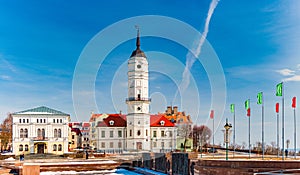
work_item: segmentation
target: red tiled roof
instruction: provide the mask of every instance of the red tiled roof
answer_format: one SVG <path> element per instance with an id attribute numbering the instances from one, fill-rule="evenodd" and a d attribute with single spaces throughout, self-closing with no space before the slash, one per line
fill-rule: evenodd
<path id="1" fill-rule="evenodd" d="M 126 125 L 126 120 L 124 119 L 124 115 L 116 114 L 109 114 L 109 116 L 102 121 L 104 122 L 100 122 L 98 125 L 98 127 L 126 127 L 127 123 Z M 104 123 L 107 126 L 103 126 Z M 111 124 L 110 121 L 113 121 Z"/>
<path id="2" fill-rule="evenodd" d="M 90 123 L 88 122 L 83 122 L 82 125 L 82 127 L 90 127 Z"/>
<path id="3" fill-rule="evenodd" d="M 150 127 L 174 127 L 175 125 L 165 117 L 164 116 L 164 115 L 159 114 L 157 115 L 150 115 Z M 161 121 L 165 122 L 164 123 L 162 126 Z"/>
<path id="4" fill-rule="evenodd" d="M 97 118 L 103 115 L 104 114 L 92 114 L 90 118 L 89 122 L 92 122 Z"/>
<path id="5" fill-rule="evenodd" d="M 78 128 L 71 128 L 71 132 L 76 132 L 76 135 L 82 135 L 80 129 Z"/>

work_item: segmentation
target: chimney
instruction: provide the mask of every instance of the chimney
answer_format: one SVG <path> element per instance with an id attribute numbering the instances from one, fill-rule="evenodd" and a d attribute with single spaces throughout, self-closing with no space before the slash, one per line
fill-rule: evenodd
<path id="1" fill-rule="evenodd" d="M 174 106 L 173 109 L 174 112 L 172 112 L 176 115 L 178 112 L 178 107 L 176 106 Z"/>
<path id="2" fill-rule="evenodd" d="M 171 114 L 172 112 L 172 107 L 171 106 L 167 106 L 167 111 L 166 112 L 167 114 Z"/>

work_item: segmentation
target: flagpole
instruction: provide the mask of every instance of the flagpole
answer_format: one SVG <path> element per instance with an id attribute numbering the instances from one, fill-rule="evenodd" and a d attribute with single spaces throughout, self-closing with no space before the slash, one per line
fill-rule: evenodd
<path id="1" fill-rule="evenodd" d="M 233 126 L 234 124 L 233 128 L 234 126 L 233 133 L 234 131 L 233 136 L 233 144 L 234 148 L 233 153 L 233 158 L 235 155 L 235 128 L 236 130 L 235 125 L 235 109 L 234 110 L 233 116 L 234 115 L 233 117 L 234 121 Z M 235 108 L 235 105 L 234 107 Z"/>
<path id="2" fill-rule="evenodd" d="M 213 158 L 215 153 L 214 142 L 214 116 L 213 118 Z"/>
<path id="3" fill-rule="evenodd" d="M 261 92 L 262 94 L 262 159 L 264 159 L 264 101 L 263 92 Z"/>
<path id="4" fill-rule="evenodd" d="M 277 113 L 277 157 L 279 157 L 280 148 L 279 147 L 279 113 Z"/>
<path id="5" fill-rule="evenodd" d="M 249 160 L 251 155 L 251 144 L 250 144 L 250 137 L 251 135 L 250 135 L 250 119 L 251 117 L 250 116 L 251 116 L 250 99 L 248 99 L 249 100 L 249 109 L 250 109 L 249 116 L 248 117 L 249 117 L 249 128 L 248 129 L 249 129 L 249 138 L 248 139 L 249 139 Z M 248 109 L 247 109 L 248 110 Z M 247 111 L 248 112 L 248 111 Z"/>
<path id="6" fill-rule="evenodd" d="M 285 144 L 284 139 L 284 86 L 282 81 L 282 160 L 284 160 L 284 151 L 285 153 L 284 146 L 284 142 Z"/>
<path id="7" fill-rule="evenodd" d="M 296 111 L 294 106 L 294 157 L 296 160 Z"/>

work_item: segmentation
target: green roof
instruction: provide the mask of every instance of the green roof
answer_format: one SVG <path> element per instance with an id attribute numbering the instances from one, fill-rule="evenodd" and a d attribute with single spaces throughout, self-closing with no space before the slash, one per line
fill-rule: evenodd
<path id="1" fill-rule="evenodd" d="M 14 113 L 12 114 L 37 114 L 52 115 L 70 115 L 65 113 L 64 113 L 60 111 L 49 108 L 45 106 L 40 106 L 42 107 L 37 107 L 35 108 L 22 111 Z"/>

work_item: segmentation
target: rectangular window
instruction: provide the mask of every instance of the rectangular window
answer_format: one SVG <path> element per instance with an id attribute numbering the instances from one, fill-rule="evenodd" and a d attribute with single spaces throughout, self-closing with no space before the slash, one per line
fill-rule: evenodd
<path id="1" fill-rule="evenodd" d="M 165 132 L 163 131 L 161 131 L 161 137 L 165 137 Z"/>
<path id="2" fill-rule="evenodd" d="M 27 119 L 27 123 L 29 123 L 29 119 Z"/>
<path id="3" fill-rule="evenodd" d="M 44 119 L 44 123 L 46 123 L 46 119 Z"/>
<path id="4" fill-rule="evenodd" d="M 148 136 L 148 130 L 146 128 L 146 136 Z"/>
<path id="5" fill-rule="evenodd" d="M 153 137 L 157 137 L 157 131 L 153 131 Z"/>
<path id="6" fill-rule="evenodd" d="M 171 130 L 169 133 L 169 137 L 172 137 L 173 134 Z"/>
<path id="7" fill-rule="evenodd" d="M 39 123 L 39 119 L 37 119 L 37 123 Z"/>
<path id="8" fill-rule="evenodd" d="M 110 148 L 113 148 L 114 145 L 113 142 L 110 142 Z"/>
<path id="9" fill-rule="evenodd" d="M 104 138 L 105 138 L 105 131 L 101 131 L 101 137 Z"/>
<path id="10" fill-rule="evenodd" d="M 118 137 L 122 137 L 122 131 L 118 131 Z"/>
<path id="11" fill-rule="evenodd" d="M 118 142 L 118 148 L 122 148 L 122 142 Z"/>
<path id="12" fill-rule="evenodd" d="M 23 123 L 25 123 L 25 119 L 23 119 Z"/>
<path id="13" fill-rule="evenodd" d="M 132 130 L 131 129 L 129 135 L 131 138 L 132 134 Z"/>
<path id="14" fill-rule="evenodd" d="M 53 123 L 55 123 L 55 119 L 53 119 Z"/>
<path id="15" fill-rule="evenodd" d="M 105 148 L 105 142 L 101 142 L 101 148 Z"/>
<path id="16" fill-rule="evenodd" d="M 42 119 L 40 119 L 40 123 L 42 123 Z"/>
<path id="17" fill-rule="evenodd" d="M 164 142 L 161 142 L 161 147 L 164 148 L 165 144 L 164 146 Z"/>
<path id="18" fill-rule="evenodd" d="M 153 142 L 153 147 L 157 147 L 157 143 L 155 142 Z"/>
<path id="19" fill-rule="evenodd" d="M 22 123 L 22 119 L 19 119 L 19 123 Z"/>
<path id="20" fill-rule="evenodd" d="M 112 139 L 113 135 L 113 131 L 110 131 L 110 136 Z"/>
<path id="21" fill-rule="evenodd" d="M 60 119 L 60 123 L 62 123 L 62 119 Z"/>
<path id="22" fill-rule="evenodd" d="M 72 139 L 75 139 L 75 135 L 72 135 Z"/>

